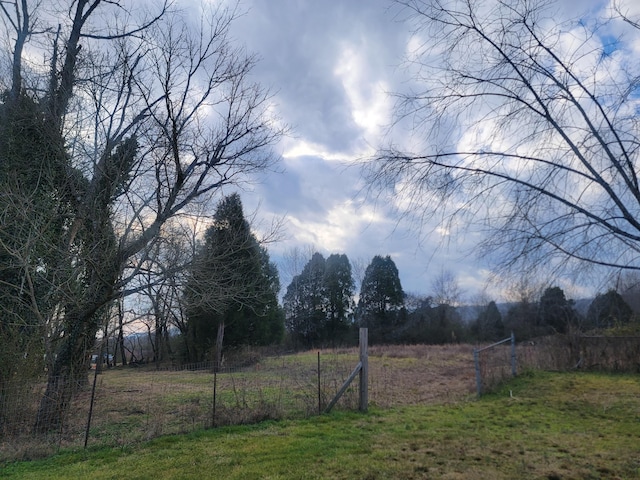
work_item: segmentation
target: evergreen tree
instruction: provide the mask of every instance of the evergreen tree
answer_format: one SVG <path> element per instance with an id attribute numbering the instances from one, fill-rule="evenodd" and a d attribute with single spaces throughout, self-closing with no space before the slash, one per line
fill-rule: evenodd
<path id="1" fill-rule="evenodd" d="M 201 361 L 207 358 L 215 344 L 218 358 L 224 341 L 224 345 L 265 344 L 276 342 L 281 338 L 283 330 L 283 318 L 277 302 L 279 281 L 275 267 L 269 260 L 267 251 L 260 246 L 244 216 L 241 200 L 237 193 L 224 198 L 217 207 L 213 223 L 206 231 L 204 241 L 194 259 L 185 294 L 187 301 L 187 323 L 192 360 Z"/>
<path id="2" fill-rule="evenodd" d="M 388 339 L 391 332 L 406 320 L 406 311 L 404 307 L 404 294 L 399 277 L 398 269 L 390 256 L 375 256 L 367 268 L 364 277 L 361 288 L 357 312 L 359 324 L 364 327 L 368 327 L 370 338 L 374 341 Z"/>
<path id="3" fill-rule="evenodd" d="M 354 282 L 350 263 L 346 254 L 332 254 L 327 258 L 325 268 L 324 283 L 326 302 L 326 324 L 324 330 L 324 336 L 327 341 L 332 342 L 340 341 L 350 329 L 350 316 L 353 310 Z"/>
<path id="4" fill-rule="evenodd" d="M 295 276 L 292 280 L 283 299 L 287 329 L 295 341 L 309 347 L 316 344 L 322 340 L 325 326 L 327 304 L 324 283 L 325 279 L 326 261 L 322 254 L 315 252 L 300 274 Z"/>
<path id="5" fill-rule="evenodd" d="M 261 304 L 263 307 L 261 314 L 260 321 L 256 322 L 252 327 L 254 332 L 254 339 L 251 343 L 262 345 L 276 344 L 282 341 L 285 333 L 284 312 L 278 301 L 281 285 L 277 266 L 271 261 L 266 248 L 261 247 L 262 274 L 260 278 L 263 283 L 262 287 L 258 290 L 261 294 Z"/>
<path id="6" fill-rule="evenodd" d="M 287 328 L 293 340 L 307 347 L 314 345 L 341 342 L 349 332 L 354 304 L 353 299 L 354 282 L 350 262 L 345 254 L 332 254 L 326 260 L 321 254 L 316 252 L 304 267 L 301 273 L 293 278 L 283 299 Z"/>
<path id="7" fill-rule="evenodd" d="M 511 306 L 507 312 L 504 321 L 506 331 L 512 331 L 518 340 L 526 340 L 541 335 L 545 333 L 542 328 L 537 325 L 538 317 L 538 311 L 537 304 L 531 301 L 527 298 L 523 298 L 518 302 Z"/>
<path id="8" fill-rule="evenodd" d="M 505 328 L 502 320 L 502 316 L 495 302 L 491 301 L 481 312 L 476 321 L 474 332 L 479 340 L 488 341 L 498 340 L 504 338 L 505 334 Z"/>
<path id="9" fill-rule="evenodd" d="M 547 327 L 555 332 L 561 333 L 565 333 L 570 325 L 575 324 L 577 319 L 577 315 L 572 306 L 573 302 L 566 299 L 564 292 L 560 287 L 549 287 L 544 291 L 539 303 L 538 316 L 538 325 L 542 327 Z"/>
<path id="10" fill-rule="evenodd" d="M 617 291 L 612 289 L 604 294 L 598 294 L 589 306 L 585 327 L 590 328 L 610 328 L 618 324 L 624 324 L 629 322 L 633 314 L 631 307 L 625 301 Z"/>

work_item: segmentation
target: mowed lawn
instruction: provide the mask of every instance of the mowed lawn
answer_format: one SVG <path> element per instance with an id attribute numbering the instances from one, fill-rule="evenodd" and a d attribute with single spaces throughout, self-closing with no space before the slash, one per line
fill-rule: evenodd
<path id="1" fill-rule="evenodd" d="M 131 446 L 61 453 L 46 460 L 5 464 L 0 472 L 0 478 L 57 479 L 158 479 L 405 479 L 436 478 L 459 479 L 640 479 L 640 376 L 584 373 L 536 373 L 523 375 L 507 384 L 495 394 L 445 405 L 418 405 L 384 409 L 373 408 L 366 414 L 341 412 L 299 421 L 266 422 L 256 425 L 215 429 L 183 436 L 170 436 Z"/>

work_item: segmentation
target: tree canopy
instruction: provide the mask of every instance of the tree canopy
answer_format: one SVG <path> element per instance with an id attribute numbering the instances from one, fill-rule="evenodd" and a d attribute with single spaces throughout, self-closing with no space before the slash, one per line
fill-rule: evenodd
<path id="1" fill-rule="evenodd" d="M 486 341 L 495 341 L 503 339 L 505 336 L 505 329 L 501 314 L 495 302 L 496 301 L 490 301 L 481 311 L 476 320 L 473 330 L 479 340 Z"/>
<path id="2" fill-rule="evenodd" d="M 484 256 L 488 250 L 507 272 L 544 270 L 548 273 L 566 268 L 640 269 L 639 245 L 640 239 L 640 186 L 638 179 L 637 79 L 640 74 L 638 63 L 623 61 L 634 56 L 639 24 L 611 9 L 612 17 L 586 24 L 579 15 L 567 21 L 560 20 L 556 2 L 472 0 L 399 0 L 395 2 L 415 39 L 406 64 L 414 76 L 406 92 L 398 92 L 396 127 L 412 129 L 413 137 L 402 145 L 393 134 L 391 143 L 381 146 L 369 163 L 367 178 L 373 192 L 388 191 L 402 212 L 415 218 L 419 229 L 436 215 L 445 219 L 446 228 L 459 230 L 475 225 L 489 235 L 478 250 Z M 607 28 L 616 22 L 627 27 L 625 37 L 612 39 Z"/>
<path id="3" fill-rule="evenodd" d="M 632 318 L 633 312 L 631 308 L 616 290 L 611 289 L 603 294 L 598 294 L 591 303 L 587 312 L 585 328 L 589 328 L 604 329 L 626 324 Z"/>
<path id="4" fill-rule="evenodd" d="M 406 311 L 404 307 L 404 299 L 405 295 L 401 284 L 397 267 L 389 255 L 385 256 L 376 255 L 366 269 L 361 287 L 357 310 L 357 319 L 360 326 L 369 328 L 370 336 L 374 341 L 382 338 L 406 320 Z"/>
<path id="5" fill-rule="evenodd" d="M 217 340 L 227 345 L 264 345 L 278 342 L 282 338 L 284 327 L 283 320 L 277 297 L 280 287 L 277 269 L 270 261 L 267 250 L 260 245 L 244 215 L 241 198 L 237 193 L 225 197 L 218 205 L 211 226 L 205 231 L 204 240 L 193 259 L 185 292 L 187 303 L 187 331 L 192 361 L 202 361 L 207 359 Z"/>
<path id="6" fill-rule="evenodd" d="M 287 328 L 294 341 L 306 346 L 325 344 L 334 344 L 344 342 L 351 328 L 353 308 L 354 283 L 350 262 L 345 254 L 332 254 L 326 260 L 322 254 L 315 252 L 299 274 L 294 277 L 288 287 L 283 299 Z"/>
<path id="7" fill-rule="evenodd" d="M 577 326 L 577 315 L 573 308 L 573 302 L 565 298 L 564 291 L 558 286 L 546 288 L 541 297 L 538 308 L 539 313 L 538 326 L 547 327 L 552 331 L 560 333 L 566 333 L 571 326 Z"/>

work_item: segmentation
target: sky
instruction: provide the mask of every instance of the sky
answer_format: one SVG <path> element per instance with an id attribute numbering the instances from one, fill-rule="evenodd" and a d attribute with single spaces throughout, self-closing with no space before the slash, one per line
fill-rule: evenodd
<path id="1" fill-rule="evenodd" d="M 414 232 L 407 229 L 387 207 L 366 195 L 357 162 L 372 154 L 375 146 L 384 135 L 392 114 L 393 100 L 390 94 L 402 80 L 401 63 L 409 36 L 408 29 L 395 21 L 386 1 L 283 1 L 253 0 L 240 3 L 246 14 L 235 23 L 234 36 L 261 59 L 253 73 L 274 92 L 274 106 L 282 121 L 291 128 L 291 133 L 275 148 L 282 157 L 278 172 L 262 178 L 242 195 L 246 210 L 258 208 L 258 218 L 284 217 L 282 240 L 268 246 L 273 260 L 282 263 L 282 256 L 296 247 L 305 252 L 312 248 L 327 256 L 333 253 L 346 253 L 351 260 L 368 263 L 376 255 L 390 255 L 397 264 L 405 291 L 426 292 L 429 288 L 429 271 L 437 267 L 430 257 L 431 252 L 422 251 Z M 284 267 L 281 275 L 286 288 L 287 279 Z"/>
<path id="2" fill-rule="evenodd" d="M 252 72 L 256 79 L 274 92 L 273 107 L 283 122 L 291 128 L 291 133 L 275 148 L 282 158 L 277 171 L 263 175 L 241 192 L 246 211 L 255 211 L 258 229 L 276 219 L 283 219 L 280 240 L 268 246 L 272 260 L 283 266 L 285 256 L 295 248 L 307 251 L 311 248 L 324 254 L 346 253 L 350 259 L 367 263 L 376 255 L 390 255 L 398 267 L 404 291 L 417 294 L 430 294 L 434 279 L 446 271 L 454 274 L 468 299 L 486 289 L 494 298 L 498 293 L 488 281 L 492 263 L 473 254 L 473 245 L 479 239 L 470 233 L 450 241 L 437 223 L 425 227 L 421 237 L 415 224 L 399 217 L 387 200 L 368 195 L 358 167 L 359 160 L 370 156 L 386 137 L 393 114 L 394 102 L 392 93 L 405 89 L 411 77 L 402 63 L 411 41 L 410 27 L 401 21 L 401 13 L 387 0 L 242 0 L 239 8 L 245 12 L 234 24 L 232 36 L 261 59 Z M 603 1 L 585 0 L 579 3 L 586 11 L 597 11 L 605 5 Z M 575 1 L 556 1 L 561 12 L 575 12 Z M 290 278 L 282 268 L 280 276 L 285 288 Z"/>

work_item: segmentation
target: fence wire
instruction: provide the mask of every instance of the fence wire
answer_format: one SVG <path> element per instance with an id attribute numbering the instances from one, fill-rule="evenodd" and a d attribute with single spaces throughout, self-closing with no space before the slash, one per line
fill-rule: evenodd
<path id="1" fill-rule="evenodd" d="M 96 378 L 96 385 L 91 415 L 93 370 L 80 382 L 74 382 L 70 405 L 53 428 L 44 434 L 35 431 L 34 424 L 47 379 L 0 385 L 0 460 L 35 458 L 52 453 L 62 448 L 83 446 L 86 434 L 87 445 L 128 445 L 166 434 L 184 433 L 205 428 L 258 422 L 267 419 L 302 418 L 317 414 L 326 406 L 348 377 L 357 361 L 357 355 L 325 352 L 320 356 L 320 373 L 318 373 L 318 356 L 313 354 L 268 357 L 250 365 L 229 363 L 216 372 L 207 364 L 177 369 L 157 369 L 152 366 L 137 367 L 120 367 L 103 370 Z M 338 408 L 358 408 L 357 381 L 340 400 Z"/>
<path id="2" fill-rule="evenodd" d="M 477 357 L 476 366 L 476 387 L 478 395 L 492 390 L 501 383 L 514 376 L 513 364 L 512 347 L 510 343 L 504 343 L 490 347 L 474 351 Z"/>
<path id="3" fill-rule="evenodd" d="M 572 334 L 542 337 L 518 343 L 515 349 L 517 371 L 536 370 L 561 371 L 577 370 L 611 372 L 640 373 L 640 337 L 634 336 L 621 337 L 591 336 Z M 508 344 L 499 344 L 473 351 L 479 358 L 475 369 L 479 369 L 479 391 L 488 392 L 512 377 L 511 348 Z"/>
<path id="4" fill-rule="evenodd" d="M 186 365 L 181 368 L 158 368 L 154 365 L 117 367 L 105 370 L 97 376 L 90 427 L 87 431 L 92 395 L 93 370 L 74 381 L 69 406 L 52 429 L 45 433 L 36 433 L 35 424 L 41 400 L 46 389 L 47 379 L 26 380 L 13 378 L 0 383 L 0 461 L 39 458 L 54 453 L 62 448 L 81 448 L 86 440 L 88 446 L 127 446 L 159 436 L 235 424 L 251 423 L 266 419 L 303 418 L 320 413 L 334 397 L 359 360 L 357 348 L 320 351 L 320 374 L 318 374 L 318 351 L 287 355 L 278 355 L 227 362 L 221 370 L 214 374 L 210 363 Z M 474 362 L 471 345 L 444 345 L 372 346 L 369 350 L 369 406 L 382 408 L 429 403 L 455 403 L 476 393 Z M 640 338 L 611 339 L 579 338 L 566 336 L 519 343 L 516 349 L 518 370 L 533 368 L 565 370 L 575 368 L 640 372 Z M 510 346 L 503 345 L 482 353 L 483 382 L 489 387 L 511 376 Z M 357 410 L 359 397 L 358 382 L 353 382 L 335 408 Z"/>

